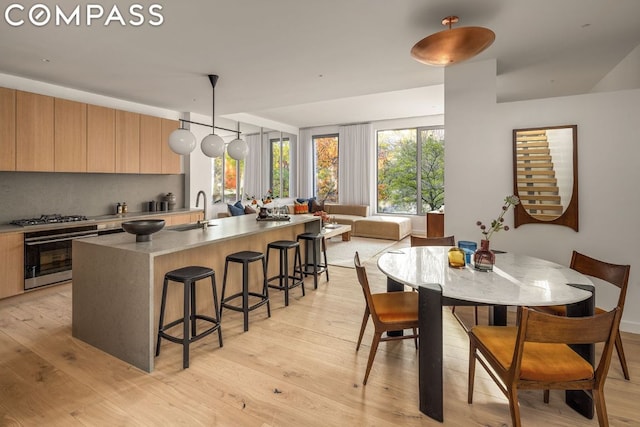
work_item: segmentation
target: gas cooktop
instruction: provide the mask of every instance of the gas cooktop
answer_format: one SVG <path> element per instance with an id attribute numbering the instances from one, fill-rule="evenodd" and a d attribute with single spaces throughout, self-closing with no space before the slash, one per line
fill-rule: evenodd
<path id="1" fill-rule="evenodd" d="M 50 214 L 48 215 L 41 215 L 39 218 L 21 219 L 11 221 L 10 224 L 22 226 L 63 223 L 81 221 L 86 221 L 87 217 L 83 215 L 65 215 L 65 216 L 58 214 Z"/>

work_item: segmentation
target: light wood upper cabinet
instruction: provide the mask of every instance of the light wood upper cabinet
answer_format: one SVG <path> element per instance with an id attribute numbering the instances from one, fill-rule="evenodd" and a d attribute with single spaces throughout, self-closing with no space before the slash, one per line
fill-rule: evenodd
<path id="1" fill-rule="evenodd" d="M 116 163 L 115 168 L 116 173 L 140 173 L 140 114 L 117 110 L 116 113 L 116 144 L 115 149 Z"/>
<path id="2" fill-rule="evenodd" d="M 16 171 L 16 91 L 12 89 L 0 88 L 0 170 L 5 171 Z"/>
<path id="3" fill-rule="evenodd" d="M 24 291 L 24 237 L 23 233 L 4 233 L 0 235 L 0 252 L 2 255 L 0 258 L 0 298 L 3 298 L 23 293 Z"/>
<path id="4" fill-rule="evenodd" d="M 162 119 L 161 124 L 162 132 L 160 146 L 161 146 L 162 160 L 162 165 L 161 172 L 164 174 L 181 174 L 181 156 L 173 152 L 169 147 L 168 141 L 170 133 L 179 127 L 179 122 L 174 120 L 166 119 Z"/>
<path id="5" fill-rule="evenodd" d="M 54 171 L 54 98 L 47 96 L 21 91 L 16 91 L 16 171 Z"/>
<path id="6" fill-rule="evenodd" d="M 161 118 L 147 115 L 140 115 L 140 173 L 158 174 L 162 173 L 162 151 L 161 147 L 162 129 Z"/>
<path id="7" fill-rule="evenodd" d="M 110 108 L 88 105 L 87 112 L 87 172 L 94 172 L 113 173 L 116 171 L 115 164 L 115 110 Z"/>
<path id="8" fill-rule="evenodd" d="M 54 105 L 54 170 L 57 172 L 87 172 L 87 104 L 78 102 L 55 98 Z"/>

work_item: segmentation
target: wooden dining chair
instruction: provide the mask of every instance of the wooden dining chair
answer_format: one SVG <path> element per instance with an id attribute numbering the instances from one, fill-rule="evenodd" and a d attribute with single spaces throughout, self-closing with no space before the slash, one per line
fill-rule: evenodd
<path id="1" fill-rule="evenodd" d="M 573 251 L 570 267 L 571 268 L 583 274 L 601 279 L 619 288 L 619 293 L 617 305 L 622 313 L 624 308 L 630 271 L 630 265 L 625 265 L 613 264 L 598 260 L 582 254 L 576 251 Z M 629 380 L 630 376 L 619 330 L 617 330 L 615 345 L 618 356 L 623 371 L 624 379 Z M 551 314 L 566 316 L 566 306 L 540 306 L 535 308 L 536 310 Z M 605 310 L 596 306 L 596 313 L 603 313 Z"/>
<path id="2" fill-rule="evenodd" d="M 418 246 L 455 246 L 455 236 L 437 237 L 422 237 L 411 235 L 410 238 L 411 243 L 411 247 Z"/>
<path id="3" fill-rule="evenodd" d="M 366 385 L 376 353 L 379 342 L 404 339 L 414 339 L 416 350 L 418 346 L 418 293 L 408 291 L 377 293 L 372 294 L 370 288 L 365 268 L 361 265 L 358 252 L 355 252 L 354 262 L 357 273 L 358 280 L 362 288 L 366 303 L 365 310 L 356 349 L 358 351 L 370 315 L 372 319 L 375 330 L 369 354 L 363 385 Z M 413 335 L 388 336 L 382 337 L 383 332 L 403 330 L 404 329 L 413 329 Z"/>
<path id="4" fill-rule="evenodd" d="M 522 307 L 518 312 L 519 322 L 517 327 L 493 326 L 475 326 L 469 332 L 470 343 L 468 389 L 468 403 L 472 404 L 476 360 L 483 366 L 509 400 L 509 406 L 513 427 L 521 426 L 518 398 L 518 389 L 530 389 L 591 390 L 600 426 L 609 426 L 604 395 L 604 386 L 622 310 L 618 306 L 611 311 L 585 317 L 565 317 L 553 315 Z M 605 343 L 596 369 L 572 349 L 568 344 L 592 344 Z"/>

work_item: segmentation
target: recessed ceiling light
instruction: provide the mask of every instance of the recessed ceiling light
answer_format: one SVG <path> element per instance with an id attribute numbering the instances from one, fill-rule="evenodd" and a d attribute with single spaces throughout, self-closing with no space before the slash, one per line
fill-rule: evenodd
<path id="1" fill-rule="evenodd" d="M 46 63 L 50 63 L 51 62 L 50 60 L 46 58 L 42 58 L 41 61 Z"/>

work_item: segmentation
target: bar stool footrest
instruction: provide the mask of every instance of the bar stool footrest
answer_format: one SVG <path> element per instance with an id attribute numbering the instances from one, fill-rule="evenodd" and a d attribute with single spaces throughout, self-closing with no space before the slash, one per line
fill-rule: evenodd
<path id="1" fill-rule="evenodd" d="M 237 306 L 229 304 L 228 302 L 235 299 L 243 296 L 243 292 L 239 292 L 228 297 L 223 300 L 221 304 L 221 307 L 240 312 L 242 312 L 245 310 L 241 306 Z M 263 295 L 255 292 L 248 292 L 248 296 L 253 296 L 261 299 L 260 301 L 250 306 L 246 309 L 249 311 L 256 309 L 269 302 L 269 299 Z"/>
<path id="2" fill-rule="evenodd" d="M 200 333 L 189 338 L 189 344 L 196 341 L 207 336 L 216 331 L 220 328 L 220 322 L 217 320 L 211 317 L 203 315 L 194 315 L 195 319 L 206 321 L 213 324 L 210 328 Z M 159 331 L 159 335 L 163 338 L 178 344 L 183 344 L 183 339 L 169 334 L 165 331 L 178 325 L 184 323 L 184 319 L 180 318 L 169 323 L 164 326 L 162 330 Z"/>

